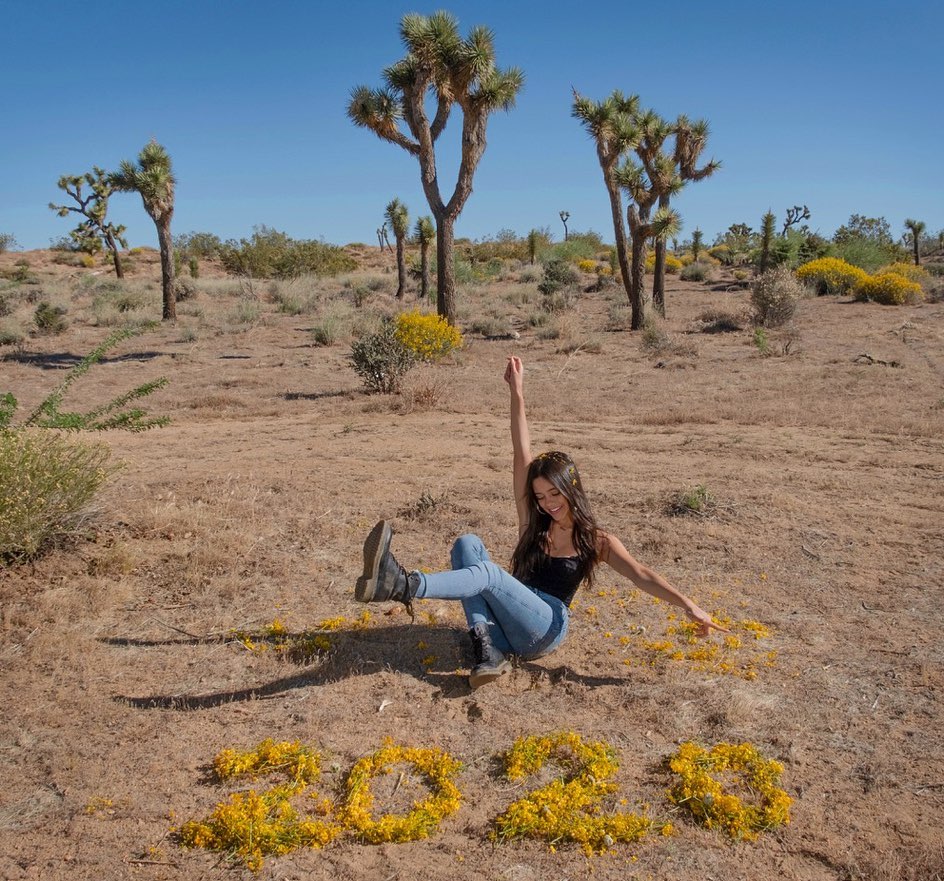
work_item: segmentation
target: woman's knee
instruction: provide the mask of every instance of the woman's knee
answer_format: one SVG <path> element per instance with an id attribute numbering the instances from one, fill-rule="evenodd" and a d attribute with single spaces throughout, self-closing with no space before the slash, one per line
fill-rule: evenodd
<path id="1" fill-rule="evenodd" d="M 473 534 L 465 534 L 457 538 L 453 545 L 451 552 L 452 569 L 464 568 L 484 560 L 488 560 L 488 555 L 480 538 Z"/>

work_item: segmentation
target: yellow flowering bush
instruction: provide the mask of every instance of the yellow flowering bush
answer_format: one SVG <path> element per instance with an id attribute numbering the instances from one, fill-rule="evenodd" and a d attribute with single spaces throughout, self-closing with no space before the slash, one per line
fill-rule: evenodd
<path id="1" fill-rule="evenodd" d="M 462 767 L 460 763 L 441 750 L 430 748 L 413 748 L 397 746 L 387 739 L 382 748 L 357 762 L 349 773 L 346 782 L 346 799 L 338 814 L 339 820 L 365 842 L 375 843 L 412 841 L 428 837 L 438 826 L 442 819 L 456 812 L 460 805 L 461 795 L 453 780 Z M 372 813 L 374 798 L 370 783 L 375 776 L 390 774 L 394 767 L 401 764 L 408 765 L 425 777 L 432 792 L 425 798 L 414 802 L 411 810 L 403 815 L 385 814 L 376 819 Z"/>
<path id="2" fill-rule="evenodd" d="M 670 800 L 689 811 L 696 821 L 708 828 L 718 828 L 735 840 L 755 840 L 761 832 L 789 823 L 789 810 L 792 800 L 779 785 L 783 767 L 777 761 L 765 759 L 751 743 L 736 744 L 720 743 L 708 750 L 687 741 L 667 761 L 668 769 L 678 777 L 668 793 Z M 747 802 L 730 791 L 736 780 L 758 803 Z M 718 779 L 718 775 L 733 782 L 729 786 Z"/>
<path id="3" fill-rule="evenodd" d="M 589 274 L 593 274 L 597 272 L 598 266 L 597 261 L 590 259 L 582 259 L 577 261 L 577 266 L 580 271 Z"/>
<path id="4" fill-rule="evenodd" d="M 620 812 L 609 814 L 600 811 L 600 802 L 617 789 L 610 780 L 619 768 L 613 748 L 603 742 L 585 742 L 575 732 L 560 732 L 552 735 L 520 737 L 503 757 L 504 774 L 512 782 L 537 773 L 551 760 L 562 769 L 563 774 L 515 802 L 495 819 L 491 837 L 498 840 L 526 837 L 541 839 L 554 844 L 564 841 L 578 843 L 587 855 L 605 851 L 618 842 L 638 841 L 654 827 L 651 819 L 637 814 Z M 671 834 L 671 828 L 667 823 L 659 829 L 664 834 Z"/>
<path id="5" fill-rule="evenodd" d="M 859 284 L 856 290 L 858 297 L 886 305 L 900 305 L 923 300 L 923 292 L 920 284 L 895 272 L 883 272 L 876 275 L 868 277 Z"/>
<path id="6" fill-rule="evenodd" d="M 830 294 L 844 295 L 855 291 L 861 283 L 867 279 L 868 275 L 864 270 L 841 259 L 832 257 L 823 257 L 803 264 L 796 271 L 796 275 L 799 280 L 812 286 L 819 295 Z"/>
<path id="7" fill-rule="evenodd" d="M 925 267 L 911 263 L 903 262 L 897 262 L 883 267 L 877 270 L 874 274 L 879 275 L 889 272 L 897 274 L 906 278 L 912 281 L 920 283 L 930 278 L 930 274 Z"/>
<path id="8" fill-rule="evenodd" d="M 404 347 L 412 352 L 420 359 L 426 361 L 433 361 L 462 346 L 463 340 L 460 331 L 439 315 L 414 310 L 397 315 L 395 321 L 395 336 Z"/>
<path id="9" fill-rule="evenodd" d="M 36 555 L 48 543 L 59 537 L 75 534 L 88 519 L 90 507 L 99 491 L 116 468 L 109 465 L 110 452 L 106 446 L 71 441 L 49 430 L 0 429 L 0 566 L 20 562 Z"/>
<path id="10" fill-rule="evenodd" d="M 256 872 L 262 867 L 265 856 L 285 854 L 300 847 L 324 847 L 342 831 L 339 825 L 331 821 L 300 815 L 291 802 L 292 797 L 301 795 L 320 774 L 320 757 L 298 742 L 275 742 L 267 738 L 254 750 L 243 752 L 227 749 L 217 755 L 213 763 L 217 780 L 223 781 L 245 777 L 253 778 L 274 773 L 282 775 L 287 781 L 259 793 L 254 789 L 232 794 L 228 801 L 218 804 L 205 820 L 185 822 L 178 831 L 182 845 L 228 853 L 234 858 L 242 859 L 248 868 Z M 322 801 L 317 809 L 330 815 L 330 804 Z"/>
<path id="11" fill-rule="evenodd" d="M 667 254 L 665 258 L 665 270 L 667 274 L 676 274 L 680 272 L 684 265 L 682 260 L 674 256 Z M 654 271 L 656 257 L 654 252 L 650 252 L 647 256 L 645 264 L 646 272 L 650 273 Z"/>

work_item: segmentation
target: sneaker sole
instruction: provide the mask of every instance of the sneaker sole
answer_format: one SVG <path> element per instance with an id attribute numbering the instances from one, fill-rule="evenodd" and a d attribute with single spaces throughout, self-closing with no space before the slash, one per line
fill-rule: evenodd
<path id="1" fill-rule="evenodd" d="M 469 677 L 469 684 L 473 690 L 477 689 L 500 678 L 511 670 L 511 666 L 510 662 L 506 661 L 497 667 L 477 672 L 473 671 Z"/>
<path id="2" fill-rule="evenodd" d="M 375 596 L 380 563 L 384 553 L 389 547 L 392 536 L 392 530 L 390 524 L 383 520 L 376 524 L 366 539 L 363 549 L 364 567 L 362 576 L 357 579 L 355 590 L 355 599 L 360 602 L 370 602 Z"/>

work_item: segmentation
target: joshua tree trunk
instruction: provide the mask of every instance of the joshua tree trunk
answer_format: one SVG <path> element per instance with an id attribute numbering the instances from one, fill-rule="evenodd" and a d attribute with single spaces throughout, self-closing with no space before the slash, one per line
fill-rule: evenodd
<path id="1" fill-rule="evenodd" d="M 428 299 L 429 278 L 428 243 L 425 240 L 420 243 L 421 257 L 421 287 L 420 298 L 424 301 Z"/>
<path id="2" fill-rule="evenodd" d="M 406 272 L 404 252 L 404 241 L 403 236 L 396 236 L 396 254 L 398 277 L 398 286 L 396 298 L 401 301 L 404 297 L 406 285 Z"/>
<path id="3" fill-rule="evenodd" d="M 124 278 L 124 274 L 119 251 L 117 243 L 112 234 L 108 233 L 105 236 L 107 246 L 112 254 L 117 278 L 122 279 Z"/>
<path id="4" fill-rule="evenodd" d="M 437 313 L 445 318 L 450 324 L 455 325 L 456 321 L 456 298 L 454 264 L 453 258 L 454 244 L 454 219 L 446 216 L 436 216 L 437 256 Z"/>
<path id="5" fill-rule="evenodd" d="M 913 240 L 914 260 L 915 266 L 920 266 L 920 247 L 919 236 L 917 233 L 913 235 Z"/>
<path id="6" fill-rule="evenodd" d="M 645 290 L 644 276 L 646 253 L 646 241 L 652 231 L 647 216 L 642 216 L 635 204 L 631 203 L 627 210 L 627 218 L 630 226 L 632 258 L 630 281 L 630 299 L 632 315 L 631 330 L 639 330 L 644 328 L 648 320 L 651 301 Z"/>
<path id="7" fill-rule="evenodd" d="M 622 210 L 622 203 L 619 188 L 611 173 L 605 175 L 605 181 L 610 201 L 612 218 L 614 227 L 616 249 L 618 264 L 621 275 L 621 279 L 628 296 L 632 303 L 631 278 L 631 270 L 627 248 L 627 239 Z"/>
<path id="8" fill-rule="evenodd" d="M 654 253 L 655 253 L 653 287 L 652 292 L 652 301 L 655 308 L 664 319 L 666 314 L 665 303 L 665 286 L 666 244 L 665 238 L 656 239 Z M 670 199 L 665 196 L 660 196 L 659 203 L 660 208 L 668 209 Z"/>
<path id="9" fill-rule="evenodd" d="M 170 228 L 169 217 L 166 222 L 157 223 L 157 228 L 160 250 L 162 276 L 163 308 L 162 320 L 176 321 L 176 301 L 175 276 L 173 254 L 173 246 Z"/>

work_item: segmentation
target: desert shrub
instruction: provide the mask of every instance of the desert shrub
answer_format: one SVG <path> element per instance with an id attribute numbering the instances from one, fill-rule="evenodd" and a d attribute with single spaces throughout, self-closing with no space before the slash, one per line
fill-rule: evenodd
<path id="1" fill-rule="evenodd" d="M 571 235 L 567 241 L 554 244 L 542 250 L 539 258 L 541 262 L 546 264 L 550 262 L 561 261 L 575 264 L 582 260 L 593 260 L 600 249 L 600 243 L 594 234 Z"/>
<path id="2" fill-rule="evenodd" d="M 683 266 L 680 272 L 680 279 L 687 281 L 692 281 L 703 282 L 710 279 L 711 273 L 711 269 L 710 265 L 702 261 L 696 261 Z"/>
<path id="3" fill-rule="evenodd" d="M 885 272 L 877 275 L 867 277 L 856 287 L 856 294 L 858 298 L 865 299 L 887 305 L 899 305 L 923 300 L 923 293 L 920 284 L 894 272 Z"/>
<path id="4" fill-rule="evenodd" d="M 253 234 L 249 239 L 231 240 L 220 246 L 219 253 L 224 268 L 230 273 L 258 278 L 290 278 L 309 273 L 322 276 L 338 274 L 355 268 L 355 261 L 347 255 L 341 247 L 314 240 L 295 240 L 284 233 L 262 226 L 254 228 Z"/>
<path id="5" fill-rule="evenodd" d="M 671 341 L 669 336 L 660 323 L 657 320 L 649 318 L 642 329 L 641 338 L 642 345 L 646 350 L 656 352 L 663 351 L 671 347 Z"/>
<path id="6" fill-rule="evenodd" d="M 563 313 L 572 307 L 573 303 L 571 292 L 566 289 L 559 289 L 549 293 L 545 293 L 541 301 L 541 309 L 547 313 L 554 314 Z"/>
<path id="7" fill-rule="evenodd" d="M 787 266 L 781 266 L 770 270 L 757 278 L 751 286 L 751 304 L 755 323 L 767 327 L 778 327 L 790 321 L 794 315 L 799 301 L 807 291 Z"/>
<path id="8" fill-rule="evenodd" d="M 667 274 L 679 274 L 683 267 L 683 264 L 681 260 L 671 255 L 667 254 L 665 258 L 665 270 Z M 653 251 L 647 255 L 645 266 L 646 272 L 649 273 L 654 272 L 656 256 Z"/>
<path id="9" fill-rule="evenodd" d="M 197 292 L 197 287 L 192 279 L 180 277 L 175 279 L 175 294 L 177 302 L 185 302 L 194 298 Z"/>
<path id="10" fill-rule="evenodd" d="M 818 295 L 834 294 L 843 295 L 853 292 L 868 276 L 864 270 L 845 261 L 834 257 L 824 257 L 805 263 L 796 270 L 796 276 L 802 282 L 811 286 Z"/>
<path id="11" fill-rule="evenodd" d="M 361 378 L 367 390 L 372 393 L 392 394 L 400 391 L 404 375 L 415 365 L 417 358 L 414 352 L 403 344 L 397 336 L 396 327 L 394 321 L 384 321 L 378 331 L 365 335 L 352 343 L 350 358 L 353 369 Z"/>
<path id="12" fill-rule="evenodd" d="M 188 263 L 189 267 L 189 271 L 191 278 L 195 279 L 199 279 L 199 259 L 195 256 L 190 256 Z"/>
<path id="13" fill-rule="evenodd" d="M 589 274 L 596 274 L 598 270 L 599 265 L 595 259 L 582 259 L 576 262 L 577 268 L 582 272 Z"/>
<path id="14" fill-rule="evenodd" d="M 756 327 L 752 339 L 754 345 L 760 354 L 765 357 L 771 354 L 770 347 L 770 341 L 768 335 L 763 327 Z"/>
<path id="15" fill-rule="evenodd" d="M 79 258 L 79 264 L 83 267 L 89 269 L 94 268 L 96 264 L 95 260 L 93 256 L 89 254 L 82 254 Z"/>
<path id="16" fill-rule="evenodd" d="M 8 316 L 14 311 L 15 307 L 13 297 L 6 292 L 0 292 L 0 317 Z"/>
<path id="17" fill-rule="evenodd" d="M 13 234 L 9 233 L 0 233 L 0 254 L 14 249 L 18 246 L 16 240 Z"/>
<path id="18" fill-rule="evenodd" d="M 925 266 L 919 266 L 912 263 L 900 262 L 896 262 L 880 268 L 875 274 L 894 273 L 919 284 L 929 279 L 930 274 Z"/>
<path id="19" fill-rule="evenodd" d="M 403 346 L 414 354 L 417 359 L 428 362 L 435 360 L 462 346 L 462 336 L 460 331 L 439 315 L 414 311 L 400 313 L 394 320 L 396 337 Z"/>
<path id="20" fill-rule="evenodd" d="M 544 264 L 542 281 L 538 285 L 539 291 L 546 296 L 576 284 L 579 279 L 577 272 L 569 262 L 563 259 L 553 259 Z"/>
<path id="21" fill-rule="evenodd" d="M 222 246 L 220 238 L 214 234 L 206 232 L 191 232 L 173 237 L 173 245 L 175 250 L 188 257 L 191 261 L 195 258 L 211 258 L 218 254 Z"/>
<path id="22" fill-rule="evenodd" d="M 532 327 L 542 327 L 549 323 L 550 317 L 550 313 L 543 310 L 532 311 L 528 316 L 528 324 Z"/>
<path id="23" fill-rule="evenodd" d="M 64 332 L 68 325 L 65 317 L 67 310 L 61 306 L 54 306 L 43 300 L 37 306 L 34 312 L 34 322 L 38 331 L 43 334 L 55 335 Z"/>
<path id="24" fill-rule="evenodd" d="M 884 265 L 897 260 L 906 253 L 892 242 L 853 236 L 843 241 L 832 245 L 830 252 L 833 257 L 843 260 L 868 272 L 874 272 Z"/>
<path id="25" fill-rule="evenodd" d="M 0 511 L 0 565 L 10 565 L 33 557 L 55 539 L 76 534 L 89 516 L 91 503 L 114 469 L 108 463 L 110 453 L 104 445 L 79 443 L 46 431 L 0 428 L 0 498 L 5 499 Z"/>
<path id="26" fill-rule="evenodd" d="M 0 346 L 17 345 L 21 343 L 25 338 L 24 333 L 16 326 L 8 324 L 0 324 Z"/>
<path id="27" fill-rule="evenodd" d="M 486 338 L 501 338 L 510 336 L 513 332 L 508 320 L 497 316 L 488 316 L 474 319 L 471 324 L 470 329 L 472 333 L 476 333 Z"/>
<path id="28" fill-rule="evenodd" d="M 667 513 L 672 516 L 708 516 L 714 513 L 718 506 L 717 501 L 707 486 L 703 485 L 699 485 L 678 491 L 669 498 L 667 505 Z"/>

